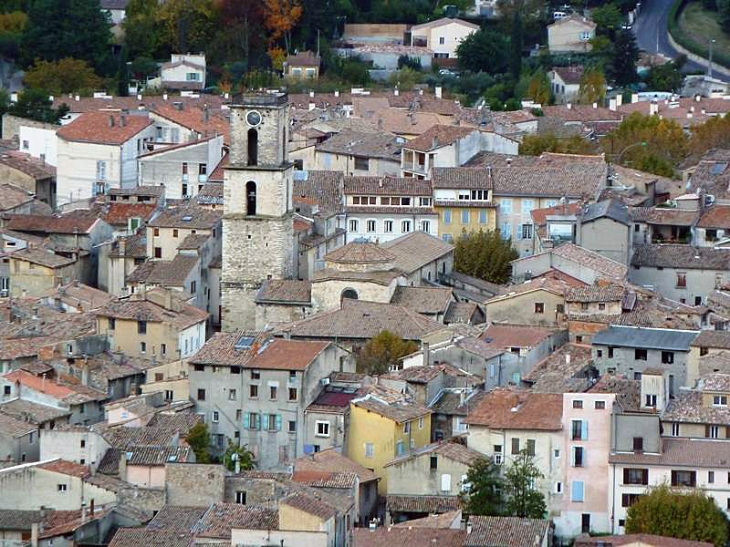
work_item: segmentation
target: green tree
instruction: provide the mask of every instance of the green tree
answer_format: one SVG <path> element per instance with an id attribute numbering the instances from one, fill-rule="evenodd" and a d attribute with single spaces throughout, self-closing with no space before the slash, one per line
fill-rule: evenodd
<path id="1" fill-rule="evenodd" d="M 578 99 L 583 104 L 591 104 L 595 102 L 603 103 L 606 93 L 606 81 L 602 70 L 591 69 L 584 72 L 579 86 Z"/>
<path id="2" fill-rule="evenodd" d="M 725 33 L 730 33 L 730 0 L 716 0 L 717 4 L 718 16 L 721 27 Z"/>
<path id="3" fill-rule="evenodd" d="M 358 357 L 358 371 L 374 375 L 386 373 L 390 366 L 395 364 L 399 359 L 416 351 L 418 347 L 416 343 L 412 341 L 405 341 L 396 334 L 387 330 L 383 330 L 377 335 L 369 340 L 363 348 Z"/>
<path id="4" fill-rule="evenodd" d="M 466 491 L 462 496 L 466 513 L 470 515 L 497 516 L 501 514 L 503 500 L 501 494 L 503 487 L 503 482 L 500 476 L 498 467 L 490 460 L 486 458 L 480 458 L 468 468 L 465 484 Z"/>
<path id="5" fill-rule="evenodd" d="M 613 36 L 617 30 L 621 27 L 623 20 L 623 16 L 617 6 L 611 3 L 607 3 L 592 10 L 591 17 L 594 23 L 596 23 L 598 32 L 604 35 Z"/>
<path id="6" fill-rule="evenodd" d="M 140 57 L 151 58 L 155 56 L 158 46 L 158 20 L 160 4 L 159 0 L 130 0 L 126 10 L 126 16 L 122 24 L 124 32 L 124 44 L 128 58 L 135 59 Z"/>
<path id="7" fill-rule="evenodd" d="M 730 148 L 730 115 L 726 114 L 725 116 L 710 117 L 705 123 L 694 126 L 690 129 L 691 133 L 689 143 L 690 152 L 698 158 L 708 150 L 712 148 Z"/>
<path id="8" fill-rule="evenodd" d="M 459 66 L 463 69 L 473 72 L 502 73 L 506 72 L 508 57 L 504 53 L 509 50 L 510 44 L 509 39 L 502 34 L 492 30 L 481 29 L 471 34 L 460 43 L 457 49 Z"/>
<path id="9" fill-rule="evenodd" d="M 213 39 L 218 29 L 218 12 L 213 0 L 167 0 L 160 5 L 158 16 L 159 39 L 161 43 L 169 44 L 174 52 L 205 51 L 206 47 Z"/>
<path id="10" fill-rule="evenodd" d="M 625 86 L 634 83 L 638 80 L 638 75 L 636 70 L 636 66 L 639 56 L 639 50 L 637 45 L 635 36 L 631 30 L 621 30 L 615 35 L 613 52 L 614 51 L 611 67 L 611 75 L 615 82 L 620 86 Z"/>
<path id="11" fill-rule="evenodd" d="M 91 91 L 101 86 L 102 81 L 86 61 L 68 58 L 55 61 L 47 61 L 37 60 L 31 68 L 26 72 L 24 80 L 26 84 L 32 88 L 42 89 L 55 95 L 83 91 Z"/>
<path id="12" fill-rule="evenodd" d="M 33 89 L 29 88 L 20 93 L 17 102 L 11 104 L 7 111 L 13 115 L 21 117 L 49 123 L 56 123 L 67 113 L 69 109 L 67 105 L 63 105 L 57 109 L 54 109 L 48 93 L 40 89 Z"/>
<path id="13" fill-rule="evenodd" d="M 27 24 L 21 43 L 21 51 L 25 66 L 30 66 L 36 59 L 55 61 L 69 57 L 86 61 L 98 71 L 104 71 L 109 57 L 109 46 L 111 35 L 108 15 L 100 9 L 99 0 L 34 0 L 30 5 Z"/>
<path id="14" fill-rule="evenodd" d="M 510 43 L 510 58 L 509 66 L 510 74 L 513 79 L 518 79 L 520 75 L 522 66 L 522 52 L 524 40 L 523 33 L 522 16 L 521 11 L 517 10 L 514 14 L 512 24 Z"/>
<path id="15" fill-rule="evenodd" d="M 698 490 L 686 491 L 674 490 L 665 484 L 647 491 L 627 511 L 626 534 L 651 534 L 688 540 L 709 542 L 718 547 L 725 546 L 728 539 L 728 521 L 723 511 L 718 507 L 713 498 Z"/>
<path id="16" fill-rule="evenodd" d="M 578 135 L 574 135 L 566 138 L 558 138 L 554 133 L 539 133 L 525 136 L 520 144 L 519 153 L 523 155 L 539 156 L 545 152 L 568 154 L 588 155 L 597 153 L 595 145 L 590 141 Z"/>
<path id="17" fill-rule="evenodd" d="M 189 430 L 186 440 L 187 444 L 190 446 L 195 454 L 197 463 L 210 463 L 210 458 L 209 448 L 210 446 L 210 436 L 207 425 L 205 423 L 199 422 Z"/>
<path id="18" fill-rule="evenodd" d="M 537 71 L 530 77 L 528 88 L 525 97 L 543 106 L 548 105 L 552 102 L 552 95 L 550 83 L 547 74 L 543 71 Z"/>
<path id="19" fill-rule="evenodd" d="M 420 79 L 420 74 L 415 70 L 405 65 L 404 67 L 392 73 L 389 78 L 389 84 L 393 87 L 397 87 L 401 90 L 406 91 L 411 91 Z"/>
<path id="20" fill-rule="evenodd" d="M 518 251 L 512 248 L 510 240 L 502 237 L 498 231 L 485 231 L 481 230 L 477 232 L 463 233 L 456 241 L 454 253 L 454 269 L 465 274 L 495 283 L 505 283 L 509 280 L 511 273 L 511 261 L 519 257 Z"/>
<path id="21" fill-rule="evenodd" d="M 224 455 L 223 462 L 226 468 L 231 471 L 235 471 L 237 460 L 239 464 L 239 468 L 241 471 L 255 469 L 254 456 L 253 452 L 247 449 L 246 445 L 242 446 L 238 446 L 229 440 L 227 449 Z"/>
<path id="22" fill-rule="evenodd" d="M 651 67 L 646 78 L 646 82 L 650 90 L 655 91 L 675 92 L 681 88 L 684 76 L 681 72 L 681 68 L 686 60 L 686 56 L 680 55 L 675 60 L 659 65 Z"/>
<path id="23" fill-rule="evenodd" d="M 544 495 L 536 489 L 536 482 L 544 477 L 534 462 L 534 458 L 526 450 L 522 450 L 513 460 L 505 474 L 505 490 L 506 496 L 505 511 L 507 515 L 516 517 L 542 519 L 545 515 L 547 510 Z"/>

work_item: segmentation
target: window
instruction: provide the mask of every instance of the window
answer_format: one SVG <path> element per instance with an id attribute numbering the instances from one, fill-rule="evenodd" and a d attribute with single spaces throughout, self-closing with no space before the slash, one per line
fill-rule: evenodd
<path id="1" fill-rule="evenodd" d="M 281 418 L 279 415 L 271 414 L 264 414 L 262 417 L 263 421 L 262 428 L 269 431 L 281 431 Z"/>
<path id="2" fill-rule="evenodd" d="M 246 503 L 246 492 L 244 491 L 236 491 L 236 503 L 239 504 L 245 505 Z"/>
<path id="3" fill-rule="evenodd" d="M 584 481 L 572 481 L 571 488 L 571 502 L 584 502 Z"/>
<path id="4" fill-rule="evenodd" d="M 365 443 L 365 458 L 366 458 L 370 459 L 374 457 L 374 447 L 373 443 Z"/>
<path id="5" fill-rule="evenodd" d="M 296 401 L 298 396 L 298 392 L 297 388 L 288 388 L 288 400 L 291 401 Z"/>
<path id="6" fill-rule="evenodd" d="M 647 350 L 645 349 L 635 349 L 635 354 L 634 359 L 636 360 L 647 361 Z"/>
<path id="7" fill-rule="evenodd" d="M 671 486 L 681 486 L 692 487 L 696 486 L 696 471 L 684 470 L 671 470 Z"/>
<path id="8" fill-rule="evenodd" d="M 430 456 L 430 469 L 432 470 L 436 470 L 438 466 L 438 457 L 436 456 Z"/>
<path id="9" fill-rule="evenodd" d="M 443 220 L 444 224 L 451 224 L 451 213 L 452 215 L 451 209 L 445 209 L 443 213 Z"/>
<path id="10" fill-rule="evenodd" d="M 715 439 L 719 438 L 719 426 L 715 425 L 706 425 L 705 428 L 705 437 Z"/>
<path id="11" fill-rule="evenodd" d="M 369 170 L 369 159 L 367 158 L 355 157 L 354 166 L 355 170 L 365 170 L 365 171 Z"/>
<path id="12" fill-rule="evenodd" d="M 410 434 L 411 432 L 411 422 L 406 422 L 403 424 L 403 428 L 404 434 Z"/>
<path id="13" fill-rule="evenodd" d="M 715 475 L 714 476 L 714 471 L 709 471 L 708 473 L 708 477 L 707 482 L 710 483 L 714 483 Z"/>
<path id="14" fill-rule="evenodd" d="M 203 163 L 202 163 L 200 164 L 199 165 L 199 175 L 206 175 L 207 173 L 207 164 Z"/>
<path id="15" fill-rule="evenodd" d="M 254 399 L 258 398 L 258 385 L 250 385 L 249 388 L 249 398 Z"/>
<path id="16" fill-rule="evenodd" d="M 359 229 L 359 221 L 356 219 L 350 219 L 349 224 L 349 228 L 350 232 L 357 232 Z"/>
<path id="17" fill-rule="evenodd" d="M 96 174 L 97 181 L 105 181 L 106 179 L 106 161 L 97 161 Z"/>
<path id="18" fill-rule="evenodd" d="M 500 209 L 499 213 L 503 215 L 506 214 L 511 214 L 512 212 L 512 200 L 509 198 L 504 198 L 500 200 L 499 205 L 499 209 Z"/>
<path id="19" fill-rule="evenodd" d="M 680 424 L 678 423 L 672 423 L 671 426 L 671 436 L 677 437 L 680 433 Z"/>
<path id="20" fill-rule="evenodd" d="M 11 386 L 9 385 L 5 385 L 3 389 L 3 392 L 6 396 L 11 394 Z"/>
<path id="21" fill-rule="evenodd" d="M 441 491 L 444 492 L 450 492 L 451 490 L 451 475 L 449 474 L 442 474 L 441 477 Z"/>
<path id="22" fill-rule="evenodd" d="M 519 454 L 520 450 L 520 442 L 519 438 L 512 438 L 511 443 L 511 451 L 512 455 Z"/>
<path id="23" fill-rule="evenodd" d="M 205 366 L 201 364 L 195 364 L 194 367 L 195 372 L 204 372 L 205 370 Z"/>
<path id="24" fill-rule="evenodd" d="M 200 79 L 200 74 L 198 73 L 192 72 L 188 72 L 187 74 L 186 72 L 186 77 L 187 81 L 199 81 Z"/>
<path id="25" fill-rule="evenodd" d="M 573 400 L 572 403 L 572 408 L 575 409 L 583 409 L 583 401 L 581 400 Z"/>
<path id="26" fill-rule="evenodd" d="M 229 389 L 228 399 L 232 401 L 235 401 L 237 398 L 237 390 L 235 389 Z"/>
<path id="27" fill-rule="evenodd" d="M 466 209 L 465 209 L 461 211 L 461 223 L 464 224 L 469 224 L 470 220 L 470 211 Z"/>
<path id="28" fill-rule="evenodd" d="M 714 395 L 713 398 L 713 406 L 722 407 L 726 407 L 728 402 L 727 397 L 726 395 Z"/>
<path id="29" fill-rule="evenodd" d="M 614 356 L 614 349 L 613 347 L 609 347 L 608 350 L 608 358 L 613 358 Z"/>
<path id="30" fill-rule="evenodd" d="M 662 351 L 662 357 L 661 355 L 662 363 L 667 364 L 673 364 L 674 362 L 674 352 L 668 351 Z"/>
<path id="31" fill-rule="evenodd" d="M 291 433 L 295 433 L 296 431 L 296 421 L 294 420 L 289 420 L 288 423 L 288 432 Z"/>
<path id="32" fill-rule="evenodd" d="M 632 441 L 633 450 L 636 452 L 643 452 L 643 437 L 633 437 L 633 443 Z"/>
<path id="33" fill-rule="evenodd" d="M 206 393 L 205 389 L 199 388 L 197 391 L 197 399 L 200 401 L 205 401 L 206 399 Z"/>
<path id="34" fill-rule="evenodd" d="M 146 342 L 140 342 L 140 353 L 146 353 Z"/>
<path id="35" fill-rule="evenodd" d="M 458 200 L 463 201 L 469 201 L 471 197 L 471 195 L 469 191 L 464 190 L 460 190 L 459 192 L 458 190 Z"/>
<path id="36" fill-rule="evenodd" d="M 622 494 L 621 502 L 621 506 L 625 508 L 632 506 L 641 496 L 641 494 Z"/>
<path id="37" fill-rule="evenodd" d="M 260 380 L 260 371 L 256 369 L 252 369 L 251 372 L 251 380 Z"/>
<path id="38" fill-rule="evenodd" d="M 396 442 L 395 447 L 396 456 L 400 456 L 404 454 L 405 450 L 405 446 L 404 441 L 400 440 Z"/>
<path id="39" fill-rule="evenodd" d="M 572 463 L 571 461 L 573 467 L 584 467 L 585 457 L 584 447 L 572 447 Z"/>
<path id="40" fill-rule="evenodd" d="M 648 485 L 648 469 L 634 468 L 624 468 L 623 473 L 623 484 L 628 485 Z"/>
<path id="41" fill-rule="evenodd" d="M 85 448 L 86 444 L 86 441 L 82 439 L 80 442 L 80 446 L 81 448 Z"/>
<path id="42" fill-rule="evenodd" d="M 162 248 L 160 247 L 155 247 L 154 250 L 154 257 L 157 258 L 162 258 Z"/>
<path id="43" fill-rule="evenodd" d="M 423 429 L 424 425 L 424 419 L 423 417 L 419 417 L 418 422 L 418 429 L 421 430 Z"/>
<path id="44" fill-rule="evenodd" d="M 192 281 L 190 285 L 190 293 L 192 294 L 196 294 L 197 288 L 197 283 L 196 281 Z"/>
<path id="45" fill-rule="evenodd" d="M 137 324 L 137 328 L 138 334 L 146 334 L 147 332 L 147 325 L 146 321 L 138 321 Z"/>
<path id="46" fill-rule="evenodd" d="M 421 231 L 428 233 L 430 233 L 430 221 L 426 220 L 422 220 L 421 223 Z"/>
<path id="47" fill-rule="evenodd" d="M 555 493 L 558 494 L 562 494 L 563 486 L 562 482 L 558 481 L 555 485 Z"/>
<path id="48" fill-rule="evenodd" d="M 330 437 L 330 422 L 326 421 L 316 421 L 316 431 L 315 435 L 319 437 Z"/>
<path id="49" fill-rule="evenodd" d="M 57 484 L 57 491 L 63 493 L 67 492 L 67 484 L 63 483 L 61 484 Z"/>
<path id="50" fill-rule="evenodd" d="M 368 233 L 372 233 L 376 232 L 377 227 L 377 223 L 376 220 L 367 220 L 366 225 L 366 229 Z"/>
<path id="51" fill-rule="evenodd" d="M 177 229 L 173 229 L 173 235 L 172 233 L 173 238 L 178 238 L 179 236 L 179 230 Z"/>
<path id="52" fill-rule="evenodd" d="M 498 465 L 502 464 L 503 460 L 502 445 L 494 445 L 493 455 L 493 459 L 494 463 Z"/>
<path id="53" fill-rule="evenodd" d="M 173 401 L 174 397 L 174 392 L 171 390 L 165 390 L 164 395 L 164 400 L 167 402 L 169 402 Z"/>
<path id="54" fill-rule="evenodd" d="M 676 286 L 679 288 L 686 288 L 686 273 L 684 272 L 677 272 Z"/>
<path id="55" fill-rule="evenodd" d="M 536 454 L 536 441 L 533 439 L 528 439 L 527 442 L 527 452 L 529 456 L 535 456 Z"/>
<path id="56" fill-rule="evenodd" d="M 532 239 L 533 228 L 533 224 L 522 224 L 521 227 L 521 238 L 524 239 Z"/>
<path id="57" fill-rule="evenodd" d="M 445 37 L 439 37 L 439 43 L 440 45 L 444 45 L 445 43 Z"/>
<path id="58" fill-rule="evenodd" d="M 483 225 L 487 225 L 487 210 L 482 208 L 479 212 L 479 223 Z"/>
<path id="59" fill-rule="evenodd" d="M 590 520 L 590 514 L 581 514 L 581 532 L 584 534 L 589 534 L 590 532 L 591 527 Z"/>
<path id="60" fill-rule="evenodd" d="M 654 395 L 647 394 L 645 398 L 646 405 L 644 406 L 651 407 L 656 407 L 657 403 L 657 397 L 658 396 Z"/>
<path id="61" fill-rule="evenodd" d="M 503 222 L 505 223 L 501 223 L 499 228 L 500 230 L 500 234 L 503 239 L 509 239 L 511 238 L 512 230 L 512 225 L 507 222 Z"/>
<path id="62" fill-rule="evenodd" d="M 385 220 L 383 226 L 384 224 L 384 232 L 387 233 L 392 233 L 393 231 L 393 224 L 394 224 L 392 220 Z"/>
<path id="63" fill-rule="evenodd" d="M 261 427 L 261 416 L 257 413 L 246 413 L 244 416 L 244 428 L 251 430 L 259 430 Z"/>
<path id="64" fill-rule="evenodd" d="M 571 429 L 571 440 L 587 440 L 588 436 L 588 422 L 581 420 L 572 420 Z"/>
<path id="65" fill-rule="evenodd" d="M 409 220 L 405 220 L 403 221 L 402 222 L 402 230 L 401 228 L 402 233 L 407 233 L 411 232 L 411 221 Z"/>
<path id="66" fill-rule="evenodd" d="M 537 314 L 543 314 L 544 312 L 544 303 L 541 303 L 539 302 L 534 304 L 534 313 Z"/>
<path id="67" fill-rule="evenodd" d="M 269 386 L 269 399 L 272 400 L 276 400 L 278 396 L 278 387 L 276 386 Z"/>
<path id="68" fill-rule="evenodd" d="M 212 422 L 214 423 L 218 423 L 219 421 L 219 412 L 217 411 L 213 411 L 212 414 Z"/>

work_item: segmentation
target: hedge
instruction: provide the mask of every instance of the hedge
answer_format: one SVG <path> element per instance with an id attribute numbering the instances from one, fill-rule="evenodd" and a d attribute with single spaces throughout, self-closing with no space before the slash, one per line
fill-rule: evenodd
<path id="1" fill-rule="evenodd" d="M 670 9 L 668 17 L 668 31 L 675 41 L 689 51 L 706 59 L 709 59 L 709 52 L 708 47 L 697 43 L 684 33 L 679 24 L 679 17 L 685 7 L 691 0 L 675 0 Z M 713 64 L 721 65 L 730 69 L 730 54 L 715 48 L 713 51 Z"/>

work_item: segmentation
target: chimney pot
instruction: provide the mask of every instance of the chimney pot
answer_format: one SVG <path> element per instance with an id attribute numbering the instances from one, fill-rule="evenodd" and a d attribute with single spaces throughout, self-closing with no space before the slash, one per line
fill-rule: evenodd
<path id="1" fill-rule="evenodd" d="M 114 121 L 114 117 L 113 115 L 109 115 L 108 120 L 108 126 L 110 127 L 114 127 L 115 123 Z"/>

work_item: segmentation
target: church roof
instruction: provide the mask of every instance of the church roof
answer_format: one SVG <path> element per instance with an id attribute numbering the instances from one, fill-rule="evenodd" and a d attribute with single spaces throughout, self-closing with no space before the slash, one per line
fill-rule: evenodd
<path id="1" fill-rule="evenodd" d="M 396 259 L 395 255 L 376 244 L 372 243 L 364 243 L 352 242 L 329 253 L 325 257 L 326 261 L 346 264 L 361 263 L 388 263 Z"/>

